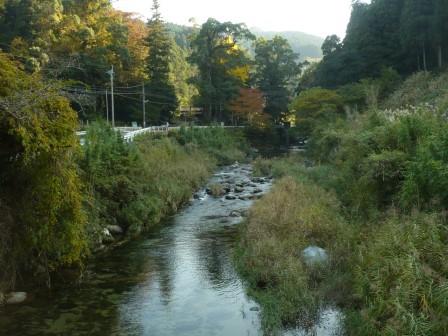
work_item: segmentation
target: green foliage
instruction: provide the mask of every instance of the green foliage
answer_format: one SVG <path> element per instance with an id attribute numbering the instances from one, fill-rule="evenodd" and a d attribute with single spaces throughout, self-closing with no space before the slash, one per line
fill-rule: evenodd
<path id="1" fill-rule="evenodd" d="M 67 100 L 59 95 L 57 83 L 43 83 L 38 76 L 28 76 L 21 71 L 4 55 L 0 53 L 0 144 L 0 208 L 6 215 L 0 220 L 5 228 L 2 239 L 7 244 L 0 249 L 0 266 L 4 271 L 1 278 L 8 277 L 11 285 L 18 274 L 28 273 L 35 274 L 39 280 L 48 280 L 49 273 L 62 266 L 78 265 L 86 252 L 84 229 L 86 219 L 82 207 L 82 189 L 75 160 L 79 149 L 79 144 L 75 132 L 77 121 L 75 112 L 71 109 Z"/>
<path id="2" fill-rule="evenodd" d="M 290 109 L 296 116 L 296 123 L 303 136 L 307 136 L 311 134 L 316 127 L 334 120 L 342 115 L 342 99 L 335 91 L 319 88 L 313 88 L 302 92 L 291 104 Z"/>
<path id="3" fill-rule="evenodd" d="M 176 211 L 178 207 L 190 198 L 192 190 L 198 188 L 210 172 L 214 165 L 214 159 L 197 149 L 182 147 L 175 141 L 171 139 L 156 139 L 149 137 L 140 138 L 133 146 L 124 143 L 120 135 L 103 124 L 93 124 L 88 130 L 84 150 L 85 154 L 81 165 L 91 188 L 92 205 L 90 209 L 91 216 L 98 225 L 91 232 L 92 242 L 96 243 L 94 237 L 101 231 L 101 227 L 110 224 L 119 224 L 132 236 L 149 229 L 160 223 L 167 215 Z"/>
<path id="4" fill-rule="evenodd" d="M 362 301 L 362 310 L 350 313 L 346 321 L 350 335 L 445 335 L 448 331 L 447 306 L 448 292 L 446 279 L 448 275 L 446 260 L 448 256 L 446 247 L 447 241 L 447 231 L 445 221 L 434 215 L 415 214 L 411 217 L 402 218 L 392 214 L 385 222 L 373 227 L 365 235 L 370 238 L 362 243 L 360 248 L 358 261 L 354 269 L 354 286 L 355 296 Z"/>
<path id="5" fill-rule="evenodd" d="M 292 81 L 297 78 L 301 68 L 297 62 L 299 55 L 293 52 L 287 40 L 279 36 L 275 36 L 272 40 L 258 39 L 256 43 L 255 54 L 255 61 L 257 69 L 256 80 L 258 86 L 264 94 L 266 98 L 266 103 L 265 112 L 271 116 L 272 120 L 276 123 L 280 122 L 282 118 L 287 114 L 288 110 L 289 98 L 292 87 Z"/>
<path id="6" fill-rule="evenodd" d="M 219 164 L 230 164 L 236 161 L 244 161 L 248 150 L 248 144 L 242 132 L 238 130 L 232 131 L 227 130 L 221 127 L 197 128 L 192 128 L 182 127 L 179 133 L 176 134 L 177 141 L 181 144 L 186 146 L 189 148 L 200 148 L 208 153 L 213 157 L 217 159 Z"/>
<path id="7" fill-rule="evenodd" d="M 149 48 L 149 55 L 147 59 L 146 68 L 148 74 L 149 80 L 147 87 L 153 98 L 149 102 L 151 113 L 150 115 L 153 123 L 163 123 L 171 120 L 174 112 L 178 106 L 178 102 L 174 85 L 170 82 L 170 64 L 173 42 L 170 38 L 167 30 L 159 12 L 159 5 L 158 0 L 154 0 L 153 9 L 153 15 L 148 24 L 149 34 L 146 41 Z M 153 104 L 153 99 L 159 102 Z"/>
<path id="8" fill-rule="evenodd" d="M 445 108 L 442 105 L 448 101 L 448 95 L 446 91 L 446 88 L 448 84 L 448 73 L 443 73 L 439 75 L 435 75 L 427 72 L 419 72 L 407 78 L 398 88 L 393 94 L 389 96 L 384 103 L 385 107 L 398 109 L 407 107 L 408 106 L 415 106 L 427 104 L 434 106 L 440 106 L 440 108 Z"/>
<path id="9" fill-rule="evenodd" d="M 199 91 L 200 96 L 197 103 L 205 108 L 205 113 L 204 117 L 206 121 L 213 121 L 223 120 L 223 109 L 232 98 L 237 95 L 240 87 L 245 85 L 248 79 L 249 73 L 249 61 L 247 53 L 238 46 L 238 42 L 245 40 L 253 40 L 253 36 L 244 24 L 234 24 L 230 22 L 223 23 L 211 18 L 203 24 L 199 32 L 194 38 L 191 44 L 192 52 L 189 61 L 197 66 L 199 72 L 197 77 L 193 79 Z"/>
<path id="10" fill-rule="evenodd" d="M 328 43 L 324 45 L 325 57 L 316 70 L 315 81 L 314 85 L 332 88 L 353 82 L 357 82 L 363 78 L 379 77 L 382 68 L 392 67 L 402 75 L 408 75 L 416 71 L 442 68 L 446 61 L 448 56 L 446 52 L 447 41 L 441 37 L 448 33 L 448 8 L 446 0 L 378 0 L 367 3 L 360 1 L 354 1 L 352 13 L 345 38 L 341 44 L 336 43 L 338 39 L 329 37 Z"/>

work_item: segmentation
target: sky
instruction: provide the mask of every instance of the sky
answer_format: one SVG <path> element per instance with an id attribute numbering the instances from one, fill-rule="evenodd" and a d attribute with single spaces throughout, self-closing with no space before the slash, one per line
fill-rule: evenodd
<path id="1" fill-rule="evenodd" d="M 323 37 L 334 34 L 343 37 L 350 17 L 351 7 L 351 0 L 218 0 L 159 0 L 163 17 L 165 21 L 181 24 L 189 25 L 189 19 L 194 18 L 198 24 L 203 24 L 210 16 L 220 21 L 231 21 L 235 23 L 245 22 L 248 27 L 256 27 L 263 30 L 282 31 L 299 31 Z M 146 18 L 151 17 L 152 0 L 114 0 L 114 6 L 118 9 L 139 14 Z"/>

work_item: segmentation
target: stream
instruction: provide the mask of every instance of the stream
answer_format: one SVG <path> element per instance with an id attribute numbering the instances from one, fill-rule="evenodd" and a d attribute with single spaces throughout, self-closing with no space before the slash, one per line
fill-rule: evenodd
<path id="1" fill-rule="evenodd" d="M 117 248 L 108 254 L 94 259 L 88 267 L 84 281 L 76 287 L 56 289 L 35 293 L 31 300 L 21 305 L 0 307 L 0 335 L 16 336 L 41 335 L 73 335 L 180 336 L 184 335 L 195 336 L 243 336 L 263 335 L 260 319 L 260 307 L 247 295 L 243 282 L 234 268 L 232 256 L 236 241 L 237 225 L 256 198 L 267 192 L 272 185 L 269 179 L 251 179 L 251 167 L 247 165 L 235 165 L 223 168 L 211 178 L 209 184 L 224 183 L 233 186 L 231 193 L 217 198 L 207 195 L 205 190 L 198 192 L 187 207 L 171 218 L 166 225 L 152 233 Z M 315 335 L 322 336 L 333 335 L 339 324 L 339 313 L 330 309 L 323 312 L 320 324 L 307 333 L 299 328 L 283 331 L 282 335 Z M 234 191 L 234 185 L 240 185 L 242 190 Z"/>

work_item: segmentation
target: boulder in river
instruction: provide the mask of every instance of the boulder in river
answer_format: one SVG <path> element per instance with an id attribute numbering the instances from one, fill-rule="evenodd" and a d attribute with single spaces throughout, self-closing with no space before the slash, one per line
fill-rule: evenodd
<path id="1" fill-rule="evenodd" d="M 242 187 L 237 186 L 237 187 L 234 188 L 235 193 L 240 193 L 244 192 L 244 188 Z"/>
<path id="2" fill-rule="evenodd" d="M 227 195 L 225 198 L 225 199 L 230 200 L 234 200 L 237 198 L 235 196 L 231 195 Z"/>
<path id="3" fill-rule="evenodd" d="M 252 193 L 255 194 L 259 194 L 263 192 L 263 190 L 258 188 L 254 189 Z"/>
<path id="4" fill-rule="evenodd" d="M 27 293 L 25 292 L 13 292 L 6 295 L 6 298 L 5 303 L 8 304 L 19 304 L 25 302 L 27 298 Z"/>
<path id="5" fill-rule="evenodd" d="M 302 258 L 303 256 L 304 261 L 308 266 L 312 266 L 321 265 L 327 263 L 329 258 L 326 250 L 322 248 L 315 246 L 310 246 L 308 247 L 302 251 Z"/>

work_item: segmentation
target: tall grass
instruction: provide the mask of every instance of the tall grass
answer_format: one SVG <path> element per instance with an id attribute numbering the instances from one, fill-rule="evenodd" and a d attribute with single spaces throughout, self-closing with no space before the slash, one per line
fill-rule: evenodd
<path id="1" fill-rule="evenodd" d="M 233 130 L 226 129 L 216 126 L 218 127 L 200 128 L 192 128 L 182 127 L 180 132 L 176 133 L 175 136 L 178 142 L 182 145 L 194 148 L 199 148 L 218 160 L 218 164 L 230 164 L 236 161 L 241 161 L 245 160 L 249 149 L 248 143 L 244 135 L 243 131 L 237 129 Z"/>
<path id="2" fill-rule="evenodd" d="M 292 177 L 284 177 L 278 181 L 272 191 L 252 208 L 246 223 L 242 226 L 240 250 L 237 257 L 239 268 L 248 281 L 251 293 L 262 305 L 263 325 L 268 334 L 284 324 L 294 323 L 299 320 L 306 324 L 314 320 L 319 302 L 331 293 L 331 285 L 322 285 L 331 277 L 336 277 L 337 266 L 346 258 L 341 252 L 348 243 L 351 230 L 345 224 L 338 212 L 339 204 L 334 195 L 315 185 L 299 181 Z M 332 257 L 329 265 L 322 267 L 307 267 L 301 256 L 302 250 L 311 245 L 316 245 L 328 250 Z"/>
<path id="3" fill-rule="evenodd" d="M 94 124 L 88 129 L 84 151 L 84 156 L 81 163 L 90 197 L 87 203 L 90 217 L 90 235 L 93 246 L 98 240 L 97 236 L 101 234 L 102 228 L 108 225 L 121 225 L 129 236 L 137 235 L 143 230 L 147 230 L 161 222 L 163 218 L 177 210 L 179 206 L 189 199 L 193 190 L 199 187 L 209 175 L 216 164 L 216 159 L 198 148 L 181 146 L 175 139 L 167 138 L 154 138 L 150 136 L 139 137 L 132 145 L 125 144 L 120 136 L 108 127 L 100 124 Z"/>

